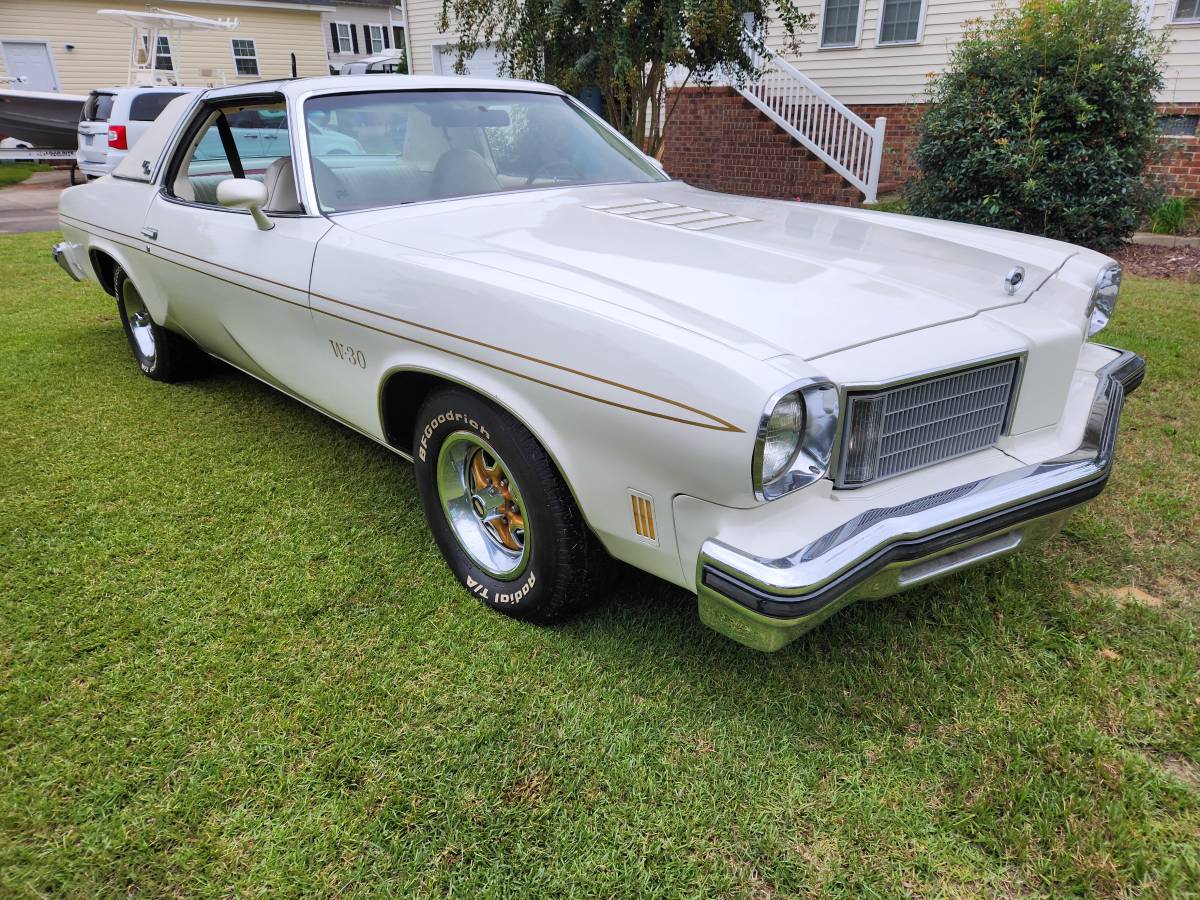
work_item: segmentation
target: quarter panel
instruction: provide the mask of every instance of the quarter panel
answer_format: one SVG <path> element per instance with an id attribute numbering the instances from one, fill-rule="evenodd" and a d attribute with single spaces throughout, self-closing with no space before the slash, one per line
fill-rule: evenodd
<path id="1" fill-rule="evenodd" d="M 155 190 L 151 185 L 105 176 L 89 183 L 68 188 L 62 192 L 59 203 L 59 219 L 68 240 L 79 244 L 77 261 L 83 271 L 95 279 L 95 274 L 87 251 L 93 249 L 101 251 L 112 257 L 140 284 L 155 283 L 148 262 L 147 245 L 140 231 Z M 164 321 L 165 307 L 158 299 L 162 291 L 155 290 L 146 299 L 148 308 L 156 321 Z"/>

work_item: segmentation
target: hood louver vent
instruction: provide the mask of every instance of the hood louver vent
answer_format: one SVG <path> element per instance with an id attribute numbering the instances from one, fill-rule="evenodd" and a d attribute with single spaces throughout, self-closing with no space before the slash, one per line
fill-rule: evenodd
<path id="1" fill-rule="evenodd" d="M 670 226 L 692 231 L 700 231 L 756 221 L 752 219 L 700 208 L 647 199 L 615 203 L 588 205 L 588 209 L 608 214 Z"/>

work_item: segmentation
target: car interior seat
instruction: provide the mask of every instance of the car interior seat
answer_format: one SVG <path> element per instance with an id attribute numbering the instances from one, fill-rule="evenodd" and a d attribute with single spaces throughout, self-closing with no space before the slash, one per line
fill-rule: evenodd
<path id="1" fill-rule="evenodd" d="M 264 208 L 265 212 L 284 213 L 301 213 L 301 205 L 298 198 L 293 164 L 290 156 L 281 156 L 272 162 L 263 175 L 263 181 L 268 191 L 268 201 Z"/>
<path id="2" fill-rule="evenodd" d="M 501 186 L 496 175 L 488 164 L 477 151 L 460 148 L 454 148 L 447 151 L 439 158 L 434 168 L 431 187 L 431 198 L 441 198 L 489 193 L 500 190 Z"/>

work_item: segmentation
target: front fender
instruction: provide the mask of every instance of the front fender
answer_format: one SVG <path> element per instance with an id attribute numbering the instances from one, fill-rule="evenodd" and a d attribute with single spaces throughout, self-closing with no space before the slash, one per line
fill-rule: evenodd
<path id="1" fill-rule="evenodd" d="M 316 321 L 329 323 L 330 338 L 362 347 L 371 361 L 378 360 L 377 391 L 395 371 L 423 371 L 466 386 L 506 408 L 535 435 L 559 467 L 589 524 L 612 554 L 681 585 L 691 581 L 679 565 L 670 512 L 672 497 L 682 492 L 731 506 L 756 505 L 750 478 L 755 433 L 764 402 L 790 378 L 778 368 L 701 335 L 549 285 L 459 259 L 415 250 L 334 228 L 319 244 L 310 293 Z M 637 533 L 630 492 L 646 496 L 657 513 L 653 537 Z M 377 393 L 368 409 L 340 413 L 355 422 L 372 416 L 371 428 L 383 435 Z"/>

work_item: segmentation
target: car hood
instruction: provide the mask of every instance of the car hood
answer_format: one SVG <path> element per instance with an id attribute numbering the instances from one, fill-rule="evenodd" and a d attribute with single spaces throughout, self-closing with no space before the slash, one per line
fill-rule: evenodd
<path id="1" fill-rule="evenodd" d="M 452 257 L 613 304 L 735 346 L 761 359 L 788 353 L 809 360 L 883 338 L 974 316 L 985 310 L 1023 302 L 1078 249 L 1067 244 L 990 229 L 884 213 L 719 194 L 670 181 L 666 183 L 548 189 L 417 204 L 335 216 L 337 224 L 382 241 Z M 1014 295 L 1006 292 L 1004 278 L 1016 266 L 1024 267 L 1024 281 Z"/>

